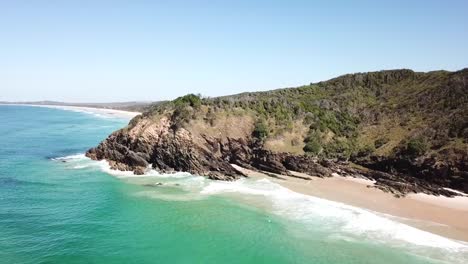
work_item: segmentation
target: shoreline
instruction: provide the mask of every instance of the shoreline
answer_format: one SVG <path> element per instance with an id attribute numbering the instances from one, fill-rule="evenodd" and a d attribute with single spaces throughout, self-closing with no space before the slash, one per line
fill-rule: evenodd
<path id="1" fill-rule="evenodd" d="M 235 169 L 240 171 L 249 177 L 260 179 L 265 178 L 290 190 L 299 193 L 349 205 L 368 210 L 383 215 L 391 219 L 428 232 L 452 239 L 468 242 L 468 196 L 459 196 L 451 198 L 442 196 L 436 196 L 419 193 L 410 194 L 402 198 L 396 198 L 391 194 L 372 187 L 373 181 L 361 178 L 355 178 L 336 175 L 329 178 L 316 177 L 292 171 L 293 176 L 277 175 L 255 171 L 232 165 Z M 69 111 L 83 112 L 100 116 L 117 118 L 130 119 L 142 113 L 122 110 L 102 108 L 60 105 L 7 104 L 6 104 L 1 105 L 14 105 L 51 108 Z"/>
<path id="2" fill-rule="evenodd" d="M 93 114 L 100 116 L 126 119 L 130 119 L 136 116 L 141 114 L 141 112 L 136 112 L 121 110 L 105 108 L 87 107 L 78 106 L 60 105 L 45 105 L 25 104 L 0 104 L 0 105 L 4 105 L 21 106 L 40 107 L 58 109 L 69 111 L 81 112 Z"/>
<path id="3" fill-rule="evenodd" d="M 451 198 L 442 196 L 436 196 L 420 193 L 410 194 L 402 198 L 397 198 L 392 195 L 381 190 L 373 187 L 373 182 L 367 179 L 347 177 L 336 175 L 329 178 L 322 178 L 305 175 L 298 175 L 301 173 L 291 172 L 294 174 L 299 174 L 294 177 L 282 175 L 278 178 L 261 172 L 250 170 L 234 165 L 235 168 L 251 178 L 255 178 L 260 179 L 265 178 L 286 188 L 295 192 L 365 209 L 384 216 L 391 219 L 425 231 L 451 239 L 468 242 L 468 197 L 459 196 Z M 308 177 L 310 180 L 304 179 L 296 176 Z"/>

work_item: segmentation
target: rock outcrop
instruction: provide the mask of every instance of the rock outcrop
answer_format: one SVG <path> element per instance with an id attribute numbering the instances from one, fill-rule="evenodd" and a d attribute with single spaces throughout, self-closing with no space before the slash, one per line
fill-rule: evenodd
<path id="1" fill-rule="evenodd" d="M 400 197 L 411 192 L 422 192 L 430 194 L 452 196 L 456 194 L 447 188 L 468 192 L 468 69 L 452 73 L 446 72 L 416 73 L 407 69 L 347 75 L 327 81 L 295 89 L 282 89 L 269 92 L 249 93 L 225 97 L 203 99 L 195 95 L 184 96 L 173 101 L 159 104 L 131 121 L 127 127 L 113 133 L 96 147 L 89 150 L 85 155 L 96 160 L 106 159 L 113 169 L 131 171 L 137 174 L 144 174 L 149 168 L 164 172 L 183 171 L 219 180 L 234 180 L 244 176 L 233 164 L 249 169 L 257 170 L 273 174 L 294 176 L 292 171 L 319 177 L 328 177 L 335 174 L 373 179 L 376 187 Z"/>
<path id="2" fill-rule="evenodd" d="M 261 142 L 252 137 L 242 138 L 216 138 L 201 134 L 200 138 L 194 138 L 193 134 L 184 128 L 180 128 L 174 131 L 170 119 L 163 118 L 157 123 L 142 121 L 135 126 L 114 132 L 109 137 L 96 147 L 89 150 L 85 155 L 96 160 L 106 159 L 110 164 L 112 169 L 128 171 L 132 171 L 136 174 L 143 174 L 149 168 L 166 173 L 177 171 L 183 171 L 217 180 L 233 180 L 246 176 L 241 172 L 235 169 L 231 164 L 235 164 L 245 168 L 282 175 L 291 175 L 291 171 L 299 172 L 318 177 L 330 177 L 335 173 L 342 176 L 362 177 L 376 181 L 375 187 L 398 196 L 403 196 L 410 192 L 423 192 L 428 194 L 452 196 L 457 194 L 443 188 L 447 184 L 431 178 L 420 178 L 396 172 L 386 173 L 386 167 L 377 167 L 373 169 L 358 168 L 351 166 L 349 162 L 342 162 L 330 160 L 322 160 L 306 155 L 295 155 L 288 153 L 277 153 L 264 149 Z M 368 163 L 369 167 L 378 166 L 379 162 Z"/>

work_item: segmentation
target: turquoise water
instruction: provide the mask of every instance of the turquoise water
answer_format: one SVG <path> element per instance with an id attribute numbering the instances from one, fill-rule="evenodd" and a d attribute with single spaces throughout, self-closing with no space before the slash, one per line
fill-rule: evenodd
<path id="1" fill-rule="evenodd" d="M 243 180 L 233 183 L 215 182 L 187 174 L 161 175 L 153 172 L 142 178 L 126 173 L 110 171 L 104 162 L 91 161 L 81 155 L 90 147 L 95 145 L 113 131 L 125 125 L 128 120 L 105 118 L 91 114 L 44 108 L 21 106 L 0 106 L 0 263 L 468 263 L 467 244 L 450 240 L 411 228 L 364 210 L 293 193 L 267 180 Z"/>

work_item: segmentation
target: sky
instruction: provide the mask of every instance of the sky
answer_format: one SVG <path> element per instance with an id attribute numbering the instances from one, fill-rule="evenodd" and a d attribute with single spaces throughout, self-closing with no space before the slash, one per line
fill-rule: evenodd
<path id="1" fill-rule="evenodd" d="M 348 73 L 407 68 L 417 71 L 446 70 L 453 71 L 468 67 L 468 1 L 442 0 L 409 1 L 405 0 L 382 1 L 360 0 L 297 1 L 293 0 L 183 1 L 176 0 L 168 1 L 97 1 L 45 1 L 0 0 L 0 101 L 18 101 L 51 100 L 74 102 L 154 101 L 172 99 L 188 93 L 199 93 L 205 96 L 214 96 L 298 86 L 331 78 Z"/>

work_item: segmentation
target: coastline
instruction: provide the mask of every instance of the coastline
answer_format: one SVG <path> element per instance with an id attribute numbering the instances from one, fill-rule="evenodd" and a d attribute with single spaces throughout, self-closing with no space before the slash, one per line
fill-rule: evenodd
<path id="1" fill-rule="evenodd" d="M 41 107 L 59 109 L 68 111 L 83 112 L 93 114 L 104 117 L 110 117 L 126 119 L 130 119 L 142 113 L 140 112 L 136 112 L 121 110 L 105 108 L 85 107 L 79 106 L 57 105 L 44 105 L 24 104 L 0 104 L 1 105 L 11 105 L 22 106 Z"/>
<path id="2" fill-rule="evenodd" d="M 282 175 L 278 177 L 260 172 L 246 169 L 234 165 L 236 169 L 240 170 L 249 177 L 261 179 L 265 178 L 295 192 L 349 205 L 372 211 L 391 219 L 428 232 L 452 239 L 461 241 L 468 242 L 468 197 L 459 196 L 451 198 L 446 197 L 429 195 L 420 193 L 416 194 L 410 194 L 402 198 L 397 198 L 389 193 L 386 193 L 379 189 L 372 187 L 373 182 L 365 179 L 337 176 L 339 175 L 328 178 L 322 178 L 305 175 L 295 175 L 296 177 Z M 311 178 L 308 180 L 296 176 L 301 176 Z M 294 171 L 293 174 L 299 174 Z"/>
<path id="3" fill-rule="evenodd" d="M 266 178 L 295 192 L 345 204 L 369 210 L 384 215 L 388 218 L 422 230 L 452 239 L 468 242 L 468 197 L 459 196 L 451 198 L 424 194 L 410 194 L 403 198 L 397 198 L 376 188 L 372 188 L 373 182 L 362 178 L 343 177 L 338 175 L 328 178 L 321 178 L 295 172 L 291 173 L 295 176 L 276 175 L 250 170 L 234 165 L 233 166 L 238 170 L 250 177 L 259 179 Z M 104 117 L 130 119 L 140 114 L 140 112 L 136 112 L 103 108 L 73 106 L 51 105 L 13 104 L 5 104 L 59 109 L 69 111 L 84 112 Z"/>

